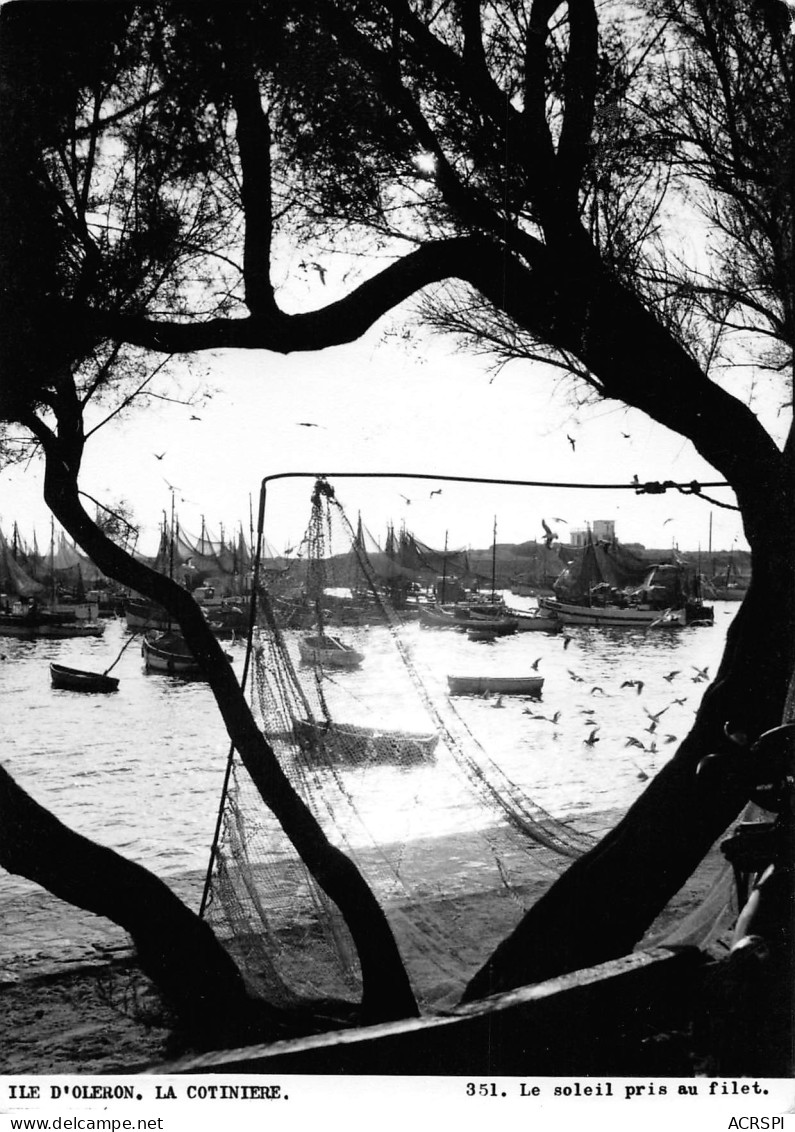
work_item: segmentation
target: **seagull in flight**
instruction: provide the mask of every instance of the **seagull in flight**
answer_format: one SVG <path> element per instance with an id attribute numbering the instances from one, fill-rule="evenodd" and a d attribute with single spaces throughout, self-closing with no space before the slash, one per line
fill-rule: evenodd
<path id="1" fill-rule="evenodd" d="M 576 440 L 568 434 L 566 434 L 567 439 L 571 445 L 572 451 L 576 451 Z"/>
<path id="2" fill-rule="evenodd" d="M 308 427 L 306 428 L 320 427 L 319 425 L 313 422 L 302 421 L 297 423 L 299 427 Z"/>
<path id="3" fill-rule="evenodd" d="M 165 450 L 162 454 L 153 453 L 153 454 L 158 461 L 162 460 L 166 454 Z"/>
<path id="4" fill-rule="evenodd" d="M 442 493 L 442 489 L 435 489 L 430 491 L 429 496 L 430 497 L 434 497 L 432 496 L 440 494 Z"/>
<path id="5" fill-rule="evenodd" d="M 558 537 L 557 533 L 552 531 L 545 520 L 542 518 L 542 526 L 545 532 L 544 541 L 546 548 L 549 549 L 554 539 Z"/>

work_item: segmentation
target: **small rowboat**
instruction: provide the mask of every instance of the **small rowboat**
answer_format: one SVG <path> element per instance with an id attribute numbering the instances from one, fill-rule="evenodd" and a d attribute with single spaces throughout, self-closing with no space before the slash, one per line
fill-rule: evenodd
<path id="1" fill-rule="evenodd" d="M 439 739 L 438 733 L 421 733 L 393 730 L 387 730 L 353 724 L 315 723 L 304 720 L 294 720 L 293 731 L 296 739 L 303 752 L 316 753 L 321 746 L 327 757 L 336 760 L 356 762 L 367 761 L 394 763 L 419 762 L 431 759 Z"/>
<path id="2" fill-rule="evenodd" d="M 474 641 L 480 641 L 493 642 L 498 634 L 493 628 L 467 627 L 467 638 Z"/>
<path id="3" fill-rule="evenodd" d="M 438 606 L 431 607 L 419 606 L 419 617 L 421 625 L 437 628 L 455 628 L 460 626 L 460 621 L 453 613 L 445 610 Z"/>
<path id="4" fill-rule="evenodd" d="M 364 661 L 364 656 L 349 645 L 332 636 L 323 634 L 304 637 L 299 640 L 299 651 L 301 659 L 304 663 L 326 667 L 349 668 L 358 667 Z"/>
<path id="5" fill-rule="evenodd" d="M 541 693 L 544 681 L 544 677 L 532 676 L 513 677 L 501 676 L 447 676 L 450 694 L 457 695 L 482 695 L 488 693 L 495 693 L 505 695 L 520 695 L 538 697 Z"/>
<path id="6" fill-rule="evenodd" d="M 554 614 L 545 613 L 540 609 L 528 611 L 510 610 L 510 616 L 517 620 L 517 632 L 537 631 L 554 633 L 562 629 L 562 624 Z"/>
<path id="7" fill-rule="evenodd" d="M 502 616 L 492 617 L 473 611 L 468 619 L 461 621 L 459 625 L 469 631 L 470 629 L 484 631 L 489 631 L 496 636 L 501 636 L 516 633 L 518 626 L 518 620 L 514 617 L 506 617 Z"/>
<path id="8" fill-rule="evenodd" d="M 85 671 L 54 663 L 50 663 L 51 684 L 53 688 L 88 693 L 105 693 L 114 692 L 119 688 L 119 679 L 104 674 Z"/>
<path id="9" fill-rule="evenodd" d="M 174 632 L 159 632 L 155 631 L 146 634 L 142 642 L 142 652 L 146 671 L 183 676 L 202 676 L 202 670 L 181 634 Z"/>

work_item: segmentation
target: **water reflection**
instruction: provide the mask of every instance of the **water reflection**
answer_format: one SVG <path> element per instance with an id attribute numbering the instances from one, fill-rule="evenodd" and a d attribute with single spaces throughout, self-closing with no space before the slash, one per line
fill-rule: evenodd
<path id="1" fill-rule="evenodd" d="M 104 638 L 34 642 L 0 638 L 0 695 L 4 709 L 3 762 L 21 785 L 69 826 L 166 876 L 205 867 L 213 833 L 229 744 L 211 693 L 205 684 L 145 673 L 137 644 L 127 648 L 112 671 L 121 682 L 114 696 L 87 696 L 50 688 L 49 661 L 102 672 L 115 660 L 128 637 L 122 622 L 109 622 Z M 511 698 L 456 698 L 456 706 L 466 726 L 503 773 L 555 816 L 624 809 L 676 748 L 692 720 L 705 685 L 695 680 L 696 668 L 716 669 L 734 606 L 716 603 L 716 626 L 645 634 L 639 631 L 572 628 L 565 637 L 525 632 L 485 646 L 455 632 L 426 630 L 413 623 L 401 629 L 401 641 L 434 693 L 446 698 L 446 675 L 491 674 L 523 675 L 534 669 L 546 679 L 541 702 Z M 440 764 L 410 768 L 385 767 L 340 772 L 356 787 L 357 811 L 349 814 L 347 836 L 431 838 L 447 830 L 466 830 L 486 820 L 476 798 L 448 780 Z M 367 659 L 358 674 L 344 674 L 335 681 L 335 694 L 358 710 L 365 695 L 385 726 L 413 726 L 395 682 L 386 630 L 370 629 L 358 634 Z M 25 888 L 28 882 L 2 875 L 3 891 Z M 229 646 L 238 675 L 242 670 L 243 646 Z M 623 683 L 642 680 L 642 692 Z M 595 743 L 584 742 L 595 731 Z"/>

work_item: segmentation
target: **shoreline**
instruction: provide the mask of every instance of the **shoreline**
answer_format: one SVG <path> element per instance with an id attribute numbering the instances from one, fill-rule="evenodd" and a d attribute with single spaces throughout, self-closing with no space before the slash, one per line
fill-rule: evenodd
<path id="1" fill-rule="evenodd" d="M 41 889 L 0 900 L 0 919 L 5 929 L 0 940 L 0 990 L 6 1015 L 5 1036 L 0 1036 L 0 1074 L 38 1073 L 127 1073 L 152 1069 L 178 1055 L 156 991 L 136 967 L 134 950 L 128 933 L 108 920 L 68 904 Z M 458 945 L 472 973 L 522 914 L 515 909 L 512 919 L 504 892 L 452 883 L 453 892 L 437 901 L 437 913 L 456 926 Z M 682 920 L 707 894 L 724 861 L 715 847 L 646 935 L 651 938 Z M 457 981 L 431 970 L 416 973 L 431 1014 L 455 1002 L 463 989 Z M 199 907 L 204 880 L 203 871 L 161 878 L 191 908 Z M 593 833 L 610 827 L 620 814 L 590 815 L 575 827 Z M 551 877 L 538 874 L 522 886 L 532 903 L 551 884 Z M 455 837 L 459 851 L 465 847 L 466 834 Z"/>

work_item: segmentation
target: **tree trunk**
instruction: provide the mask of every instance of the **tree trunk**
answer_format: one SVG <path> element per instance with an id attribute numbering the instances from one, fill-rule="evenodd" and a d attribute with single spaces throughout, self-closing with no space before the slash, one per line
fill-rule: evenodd
<path id="1" fill-rule="evenodd" d="M 321 1028 L 301 1025 L 295 1015 L 256 1000 L 248 994 L 240 972 L 207 925 L 188 909 L 163 882 L 139 865 L 69 829 L 31 797 L 0 766 L 0 866 L 37 883 L 61 899 L 93 913 L 108 918 L 128 931 L 135 945 L 142 970 L 153 980 L 194 1040 L 206 1034 L 215 1044 L 284 1038 Z M 324 1017 L 323 1029 L 333 1023 Z"/>
<path id="2" fill-rule="evenodd" d="M 67 471 L 75 463 L 60 456 L 58 440 L 46 443 L 45 499 L 57 519 L 105 574 L 162 605 L 177 622 L 214 695 L 230 737 L 265 804 L 274 813 L 315 880 L 338 907 L 350 931 L 360 963 L 363 983 L 362 1018 L 369 1023 L 417 1015 L 418 1009 L 400 954 L 384 912 L 353 862 L 329 842 L 317 820 L 293 788 L 260 731 L 230 665 L 207 622 L 189 593 L 172 581 L 137 562 L 104 536 L 83 510 L 77 494 L 76 476 Z"/>
<path id="3" fill-rule="evenodd" d="M 464 1001 L 532 983 L 621 956 L 631 950 L 748 800 L 744 783 L 729 779 L 705 784 L 696 778 L 697 763 L 706 755 L 727 748 L 724 726 L 726 722 L 753 737 L 780 722 L 791 667 L 793 607 L 789 574 L 783 554 L 777 554 L 767 570 L 757 561 L 751 586 L 729 632 L 725 654 L 716 680 L 706 693 L 694 725 L 673 759 L 661 770 L 615 828 L 564 873 L 526 915 L 467 985 Z"/>

